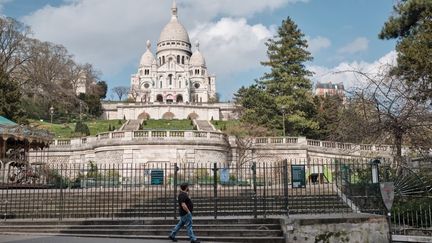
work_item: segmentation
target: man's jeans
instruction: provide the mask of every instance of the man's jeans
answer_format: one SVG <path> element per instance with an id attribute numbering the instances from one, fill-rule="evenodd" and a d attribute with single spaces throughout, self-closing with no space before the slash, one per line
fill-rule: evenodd
<path id="1" fill-rule="evenodd" d="M 192 227 L 193 226 L 192 219 L 192 213 L 191 215 L 190 213 L 183 216 L 181 216 L 179 221 L 177 225 L 175 226 L 170 235 L 174 238 L 175 238 L 178 231 L 184 226 L 186 226 L 187 230 L 187 233 L 190 238 L 191 241 L 195 241 L 196 239 Z"/>

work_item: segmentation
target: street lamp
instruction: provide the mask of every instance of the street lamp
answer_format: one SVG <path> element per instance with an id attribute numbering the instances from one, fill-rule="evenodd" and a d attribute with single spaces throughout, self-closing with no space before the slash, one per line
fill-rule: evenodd
<path id="1" fill-rule="evenodd" d="M 285 131 L 285 114 L 286 108 L 287 107 L 283 106 L 282 105 L 281 110 L 283 118 L 283 125 L 282 123 L 283 127 L 283 137 L 284 137 L 286 136 Z"/>
<path id="2" fill-rule="evenodd" d="M 52 105 L 49 110 L 51 119 L 51 123 L 53 123 L 53 120 L 54 108 Z"/>

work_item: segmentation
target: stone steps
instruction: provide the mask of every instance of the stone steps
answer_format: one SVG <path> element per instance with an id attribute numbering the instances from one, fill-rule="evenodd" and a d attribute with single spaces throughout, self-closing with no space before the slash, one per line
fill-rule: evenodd
<path id="1" fill-rule="evenodd" d="M 215 131 L 215 130 L 211 124 L 210 125 L 209 121 L 205 120 L 195 120 L 195 122 L 197 126 L 197 128 L 201 131 L 208 131 L 210 132 Z"/>
<path id="2" fill-rule="evenodd" d="M 8 221 L 0 223 L 0 234 L 26 234 L 46 236 L 51 235 L 62 236 L 85 237 L 101 237 L 125 239 L 160 239 L 168 241 L 167 237 L 177 220 L 170 219 L 166 220 L 148 219 L 127 220 L 117 219 L 110 220 L 66 220 L 62 221 L 52 220 L 34 220 L 36 221 L 16 220 Z M 249 242 L 256 243 L 260 242 L 279 243 L 285 242 L 285 237 L 281 228 L 280 219 L 256 219 L 248 218 L 238 219 L 234 218 L 218 219 L 194 218 L 194 231 L 198 238 L 204 242 Z M 185 229 L 182 229 L 179 233 L 177 238 L 180 240 L 188 240 Z"/>

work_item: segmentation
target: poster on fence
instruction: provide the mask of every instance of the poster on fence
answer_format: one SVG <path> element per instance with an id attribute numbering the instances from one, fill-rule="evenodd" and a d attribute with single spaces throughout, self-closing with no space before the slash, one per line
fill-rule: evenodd
<path id="1" fill-rule="evenodd" d="M 303 165 L 292 165 L 291 169 L 292 179 L 291 184 L 292 182 L 292 188 L 302 188 L 306 187 L 305 168 L 305 166 Z"/>
<path id="2" fill-rule="evenodd" d="M 229 169 L 227 168 L 222 168 L 220 172 L 220 182 L 223 183 L 228 183 L 229 181 Z"/>

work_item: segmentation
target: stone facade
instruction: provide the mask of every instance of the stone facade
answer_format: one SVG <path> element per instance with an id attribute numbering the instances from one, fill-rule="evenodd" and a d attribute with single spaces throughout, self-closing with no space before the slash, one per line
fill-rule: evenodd
<path id="1" fill-rule="evenodd" d="M 187 118 L 202 120 L 226 120 L 237 119 L 238 117 L 237 107 L 233 104 L 229 103 L 205 104 L 160 104 L 128 103 L 102 103 L 104 113 L 103 111 L 102 119 L 112 120 L 115 119 L 166 119 L 167 116 L 172 114 L 174 119 L 189 119 Z"/>

